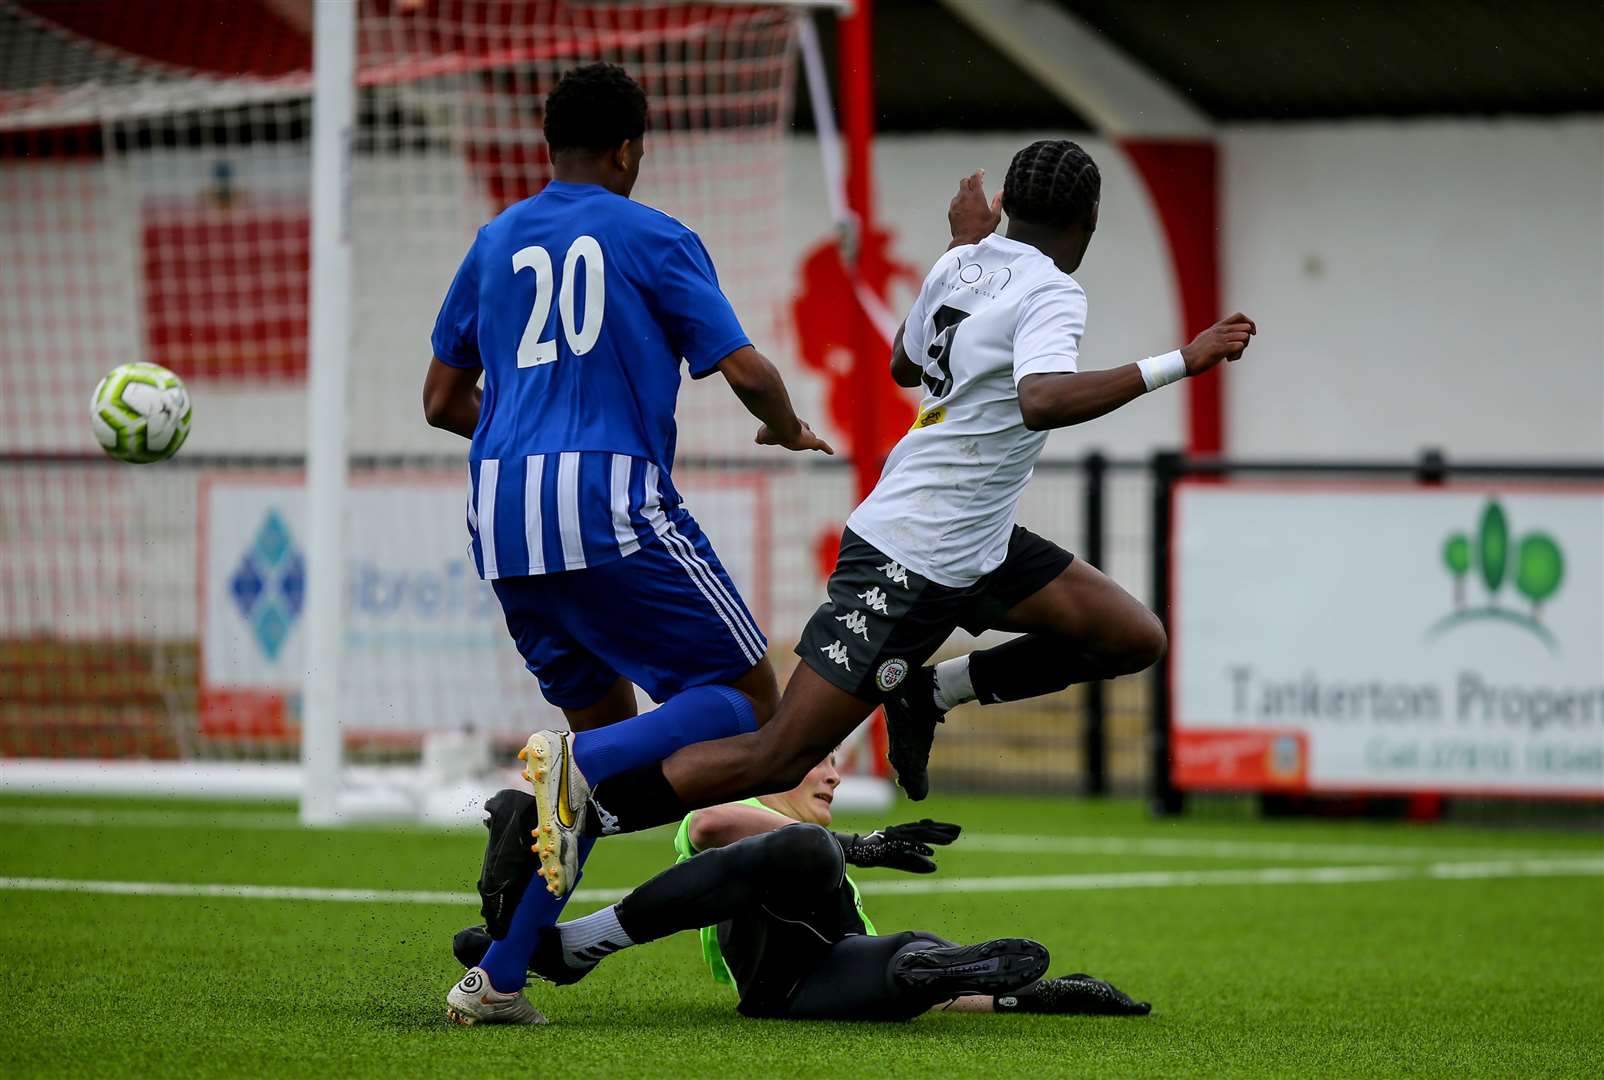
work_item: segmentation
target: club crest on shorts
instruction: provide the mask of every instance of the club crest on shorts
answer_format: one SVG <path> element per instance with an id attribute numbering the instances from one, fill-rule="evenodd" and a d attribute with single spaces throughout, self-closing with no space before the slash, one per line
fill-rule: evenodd
<path id="1" fill-rule="evenodd" d="M 901 658 L 892 658 L 883 662 L 876 671 L 876 682 L 880 689 L 888 692 L 896 688 L 907 676 L 909 669 L 908 661 Z"/>

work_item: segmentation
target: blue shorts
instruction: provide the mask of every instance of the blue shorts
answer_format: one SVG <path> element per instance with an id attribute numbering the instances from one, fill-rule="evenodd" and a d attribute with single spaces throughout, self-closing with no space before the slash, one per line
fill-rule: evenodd
<path id="1" fill-rule="evenodd" d="M 529 670 L 538 677 L 545 700 L 560 708 L 577 709 L 596 704 L 622 675 L 660 703 L 689 688 L 706 685 L 729 685 L 751 671 L 766 655 L 767 641 L 700 528 L 688 512 L 679 507 L 668 514 L 668 531 L 629 556 L 595 567 L 540 575 L 500 578 L 492 581 L 509 629 Z"/>

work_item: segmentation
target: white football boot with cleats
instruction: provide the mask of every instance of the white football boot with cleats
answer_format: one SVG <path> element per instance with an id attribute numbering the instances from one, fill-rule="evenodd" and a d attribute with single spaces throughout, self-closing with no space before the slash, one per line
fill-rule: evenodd
<path id="1" fill-rule="evenodd" d="M 479 967 L 472 967 L 447 994 L 447 1016 L 454 1023 L 465 1026 L 484 1024 L 540 1025 L 549 1022 L 528 1000 L 522 992 L 502 993 L 493 988 L 485 971 Z"/>
<path id="2" fill-rule="evenodd" d="M 556 897 L 566 896 L 573 888 L 578 877 L 579 843 L 589 806 L 590 786 L 575 762 L 572 753 L 573 732 L 542 729 L 532 734 L 518 756 L 525 762 L 524 778 L 531 782 L 536 802 L 539 825 L 532 835 L 532 850 L 539 859 L 538 873 L 545 881 L 547 890 Z"/>

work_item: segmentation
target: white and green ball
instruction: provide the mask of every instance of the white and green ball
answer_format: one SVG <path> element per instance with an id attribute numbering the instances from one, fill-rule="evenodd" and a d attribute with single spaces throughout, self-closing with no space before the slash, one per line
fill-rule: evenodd
<path id="1" fill-rule="evenodd" d="M 91 424 L 98 441 L 110 456 L 127 463 L 144 464 L 165 460 L 177 452 L 189 435 L 192 411 L 189 395 L 181 380 L 170 370 L 152 363 L 136 362 L 118 366 L 102 379 L 95 389 L 91 406 Z"/>

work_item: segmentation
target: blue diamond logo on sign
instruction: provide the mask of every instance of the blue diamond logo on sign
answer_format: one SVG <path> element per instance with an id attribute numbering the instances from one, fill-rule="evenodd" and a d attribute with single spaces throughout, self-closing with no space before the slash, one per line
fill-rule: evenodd
<path id="1" fill-rule="evenodd" d="M 242 614 L 249 618 L 251 612 L 262 595 L 265 585 L 252 559 L 247 555 L 236 570 L 230 581 L 230 589 L 236 603 Z"/>
<path id="2" fill-rule="evenodd" d="M 302 608 L 305 589 L 304 561 L 287 524 L 277 510 L 269 510 L 229 581 L 230 592 L 236 607 L 251 628 L 258 646 L 269 660 L 277 659 Z"/>
<path id="3" fill-rule="evenodd" d="M 276 510 L 271 510 L 256 534 L 253 544 L 253 551 L 263 564 L 270 568 L 278 566 L 285 558 L 293 552 L 293 542 L 287 526 Z"/>

